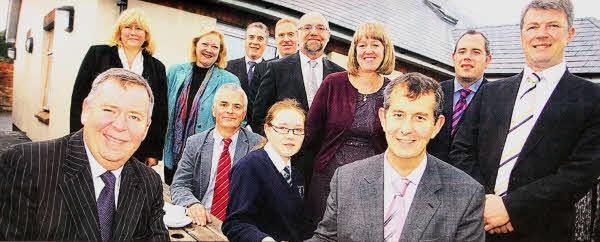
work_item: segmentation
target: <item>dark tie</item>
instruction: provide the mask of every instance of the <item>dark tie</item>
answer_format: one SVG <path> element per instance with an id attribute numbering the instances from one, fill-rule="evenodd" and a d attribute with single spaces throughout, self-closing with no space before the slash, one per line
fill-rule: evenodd
<path id="1" fill-rule="evenodd" d="M 112 234 L 112 227 L 113 219 L 115 211 L 115 184 L 116 178 L 111 171 L 106 171 L 101 177 L 105 185 L 101 192 L 97 202 L 98 213 L 100 226 L 101 236 L 103 241 L 111 240 Z"/>
<path id="2" fill-rule="evenodd" d="M 216 180 L 214 188 L 213 200 L 212 202 L 211 213 L 216 217 L 222 221 L 225 219 L 227 203 L 228 203 L 228 197 L 229 173 L 231 166 L 231 159 L 229 151 L 229 146 L 232 141 L 231 139 L 223 139 L 224 143 L 224 147 L 219 160 L 217 168 L 217 173 Z"/>
<path id="3" fill-rule="evenodd" d="M 292 181 L 290 169 L 288 165 L 286 165 L 283 170 L 284 172 L 283 176 L 287 183 L 291 186 L 293 184 L 291 183 Z"/>
<path id="4" fill-rule="evenodd" d="M 251 83 L 251 82 L 253 75 L 253 68 L 257 63 L 253 61 L 248 61 L 249 66 L 248 69 L 247 78 L 248 76 L 248 85 L 252 84 Z"/>
<path id="5" fill-rule="evenodd" d="M 463 88 L 464 89 L 459 90 L 460 94 L 460 95 L 459 99 L 454 108 L 452 120 L 452 126 L 451 134 L 455 134 L 454 133 L 457 127 L 457 125 L 462 115 L 466 109 L 468 105 L 466 99 L 466 97 L 470 94 L 471 90 Z"/>

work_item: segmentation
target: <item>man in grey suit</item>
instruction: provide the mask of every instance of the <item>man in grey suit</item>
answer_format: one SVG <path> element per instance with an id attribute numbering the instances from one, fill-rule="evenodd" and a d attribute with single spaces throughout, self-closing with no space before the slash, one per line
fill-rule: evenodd
<path id="1" fill-rule="evenodd" d="M 336 171 L 331 182 L 331 189 L 324 216 L 311 240 L 342 241 L 413 241 L 419 240 L 444 241 L 483 241 L 485 237 L 483 217 L 484 194 L 482 186 L 463 172 L 427 153 L 426 146 L 430 139 L 436 136 L 444 122 L 445 117 L 441 115 L 443 95 L 440 85 L 432 79 L 417 73 L 408 73 L 393 80 L 384 90 L 384 107 L 379 110 L 379 116 L 389 146 L 384 154 L 378 155 L 340 167 Z"/>
<path id="2" fill-rule="evenodd" d="M 183 155 L 176 170 L 171 188 L 171 196 L 174 203 L 188 208 L 187 212 L 195 224 L 204 225 L 212 220 L 210 214 L 224 220 L 228 198 L 228 188 L 229 170 L 235 162 L 239 160 L 261 143 L 263 137 L 239 127 L 245 116 L 248 100 L 242 88 L 236 84 L 225 84 L 216 92 L 212 109 L 216 122 L 215 128 L 191 136 L 187 142 Z"/>

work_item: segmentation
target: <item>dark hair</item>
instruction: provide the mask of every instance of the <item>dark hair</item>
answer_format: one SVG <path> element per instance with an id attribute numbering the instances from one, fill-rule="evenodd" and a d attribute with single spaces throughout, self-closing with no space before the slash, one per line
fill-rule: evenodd
<path id="1" fill-rule="evenodd" d="M 481 35 L 484 39 L 486 55 L 487 56 L 491 55 L 490 48 L 490 43 L 488 39 L 483 33 L 476 30 L 471 29 L 469 30 L 468 30 L 459 37 L 456 42 L 455 45 L 453 53 L 456 53 L 457 47 L 460 40 L 466 35 Z"/>
<path id="2" fill-rule="evenodd" d="M 573 18 L 574 14 L 573 7 L 571 0 L 533 0 L 525 7 L 521 13 L 520 26 L 521 31 L 524 23 L 524 18 L 528 10 L 532 8 L 539 9 L 548 10 L 552 9 L 556 10 L 560 10 L 564 12 L 566 16 L 568 24 L 568 29 L 571 29 L 573 26 Z"/>
<path id="3" fill-rule="evenodd" d="M 389 83 L 384 90 L 384 101 L 383 106 L 386 111 L 389 109 L 391 101 L 391 95 L 398 87 L 403 86 L 407 88 L 408 93 L 407 97 L 413 100 L 430 93 L 433 93 L 435 97 L 434 116 L 434 123 L 442 113 L 443 99 L 443 92 L 439 83 L 431 78 L 419 73 L 413 72 L 404 74 L 396 78 Z"/>

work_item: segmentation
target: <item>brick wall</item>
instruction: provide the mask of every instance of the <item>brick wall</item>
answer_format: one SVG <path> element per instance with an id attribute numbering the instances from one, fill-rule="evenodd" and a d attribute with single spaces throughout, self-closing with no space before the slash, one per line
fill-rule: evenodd
<path id="1" fill-rule="evenodd" d="M 5 111 L 11 111 L 12 107 L 13 93 L 13 73 L 14 69 L 13 64 L 4 63 L 0 63 L 0 110 Z"/>

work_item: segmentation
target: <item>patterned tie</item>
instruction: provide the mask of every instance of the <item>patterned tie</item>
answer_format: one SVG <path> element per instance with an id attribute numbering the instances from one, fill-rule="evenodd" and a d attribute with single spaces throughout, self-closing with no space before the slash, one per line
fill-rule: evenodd
<path id="1" fill-rule="evenodd" d="M 518 99 L 513 111 L 510 126 L 505 143 L 500 161 L 495 186 L 494 193 L 499 196 L 504 196 L 507 192 L 508 185 L 511 172 L 515 165 L 523 146 L 535 123 L 534 116 L 536 92 L 536 87 L 541 79 L 536 73 L 534 73 L 526 79 L 528 80 L 522 85 L 527 85 L 525 91 L 519 95 Z"/>
<path id="2" fill-rule="evenodd" d="M 249 66 L 248 69 L 247 75 L 248 81 L 248 85 L 250 86 L 253 75 L 253 69 L 254 67 L 257 63 L 253 61 L 248 61 Z"/>
<path id="3" fill-rule="evenodd" d="M 466 98 L 471 92 L 471 90 L 469 89 L 464 88 L 458 91 L 461 93 L 458 101 L 455 106 L 453 111 L 451 135 L 453 135 L 457 127 L 459 121 L 461 117 L 466 109 L 468 105 Z"/>
<path id="4" fill-rule="evenodd" d="M 228 203 L 229 177 L 229 173 L 231 166 L 231 159 L 229 151 L 229 146 L 232 141 L 231 139 L 223 139 L 224 145 L 223 151 L 220 156 L 219 162 L 217 168 L 217 173 L 216 180 L 214 188 L 213 200 L 212 202 L 211 213 L 216 217 L 222 221 L 225 219 L 227 203 Z"/>
<path id="5" fill-rule="evenodd" d="M 106 171 L 101 177 L 105 185 L 101 192 L 97 201 L 97 204 L 99 220 L 101 235 L 103 241 L 111 240 L 112 234 L 112 224 L 115 211 L 115 186 L 116 178 L 111 171 Z"/>
<path id="6" fill-rule="evenodd" d="M 405 205 L 404 196 L 410 182 L 407 178 L 402 178 L 393 181 L 392 186 L 393 187 L 395 196 L 385 216 L 384 225 L 384 241 L 399 241 L 403 228 L 406 219 L 405 210 Z"/>
<path id="7" fill-rule="evenodd" d="M 286 181 L 290 187 L 292 185 L 292 181 L 289 165 L 286 165 L 283 170 L 284 172 L 283 176 Z"/>
<path id="8" fill-rule="evenodd" d="M 317 80 L 317 73 L 316 68 L 318 63 L 314 60 L 310 60 L 308 63 L 310 68 L 309 67 L 310 73 L 310 79 L 305 83 L 307 84 L 306 89 L 307 99 L 309 107 L 310 107 L 318 89 Z"/>

